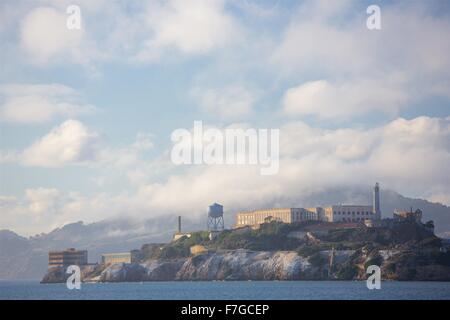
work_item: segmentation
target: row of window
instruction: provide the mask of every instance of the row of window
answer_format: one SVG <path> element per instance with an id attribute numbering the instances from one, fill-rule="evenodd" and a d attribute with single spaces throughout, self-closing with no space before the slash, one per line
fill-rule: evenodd
<path id="1" fill-rule="evenodd" d="M 296 219 L 313 219 L 315 216 L 315 214 L 310 212 L 300 212 L 302 213 L 297 212 L 296 215 Z"/>
<path id="2" fill-rule="evenodd" d="M 347 214 L 348 215 L 352 214 L 355 215 L 355 211 L 351 212 L 344 212 L 336 211 L 338 212 L 333 212 L 334 215 L 343 215 Z M 361 212 L 357 211 L 356 214 L 357 215 L 372 215 L 375 213 L 367 211 L 365 212 Z"/>

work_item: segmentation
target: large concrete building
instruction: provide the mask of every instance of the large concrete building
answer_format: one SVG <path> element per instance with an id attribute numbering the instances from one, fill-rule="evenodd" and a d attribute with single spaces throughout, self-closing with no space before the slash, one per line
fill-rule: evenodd
<path id="1" fill-rule="evenodd" d="M 241 212 L 237 214 L 235 227 L 252 226 L 257 226 L 263 223 L 275 220 L 286 223 L 293 223 L 305 221 L 316 220 L 330 222 L 352 222 L 356 223 L 368 220 L 377 220 L 381 219 L 379 184 L 375 184 L 373 198 L 373 206 L 369 205 L 334 205 L 323 207 L 301 208 L 292 208 L 270 209 Z"/>
<path id="2" fill-rule="evenodd" d="M 240 212 L 237 214 L 237 218 L 235 227 L 240 227 L 248 225 L 259 225 L 266 222 L 274 221 L 278 221 L 286 223 L 292 223 L 304 221 L 309 220 L 318 220 L 317 213 L 304 208 L 276 208 L 274 209 L 270 209 Z"/>
<path id="3" fill-rule="evenodd" d="M 75 248 L 71 248 L 61 251 L 49 251 L 49 261 L 48 263 L 49 267 L 66 266 L 73 265 L 77 265 L 79 266 L 88 264 L 88 254 L 87 250 L 77 250 Z"/>
<path id="4" fill-rule="evenodd" d="M 333 205 L 324 208 L 324 216 L 323 221 L 332 222 L 362 222 L 367 219 L 376 219 L 376 215 L 374 211 L 372 206 L 362 205 Z"/>

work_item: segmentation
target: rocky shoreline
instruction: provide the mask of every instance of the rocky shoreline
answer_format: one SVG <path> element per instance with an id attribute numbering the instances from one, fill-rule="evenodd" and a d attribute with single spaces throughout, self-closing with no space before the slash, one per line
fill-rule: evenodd
<path id="1" fill-rule="evenodd" d="M 338 250 L 334 252 L 334 265 L 330 266 L 329 261 L 330 251 L 326 250 L 317 255 L 310 257 L 304 257 L 293 251 L 254 251 L 241 249 L 218 252 L 210 252 L 189 257 L 166 260 L 152 259 L 141 263 L 102 265 L 91 265 L 82 267 L 82 282 L 132 282 L 155 281 L 196 281 L 281 280 L 364 280 L 368 277 L 365 272 L 365 267 L 376 262 L 381 266 L 382 279 L 387 280 L 422 281 L 450 281 L 450 266 L 429 260 L 425 264 L 421 257 L 422 253 L 405 250 L 371 250 L 364 248 L 360 250 Z M 41 283 L 54 283 L 65 282 L 68 276 L 63 267 L 57 267 L 48 270 Z"/>

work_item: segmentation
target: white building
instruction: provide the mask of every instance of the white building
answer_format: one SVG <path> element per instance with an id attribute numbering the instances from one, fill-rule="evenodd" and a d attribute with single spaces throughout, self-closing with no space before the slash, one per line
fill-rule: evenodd
<path id="1" fill-rule="evenodd" d="M 311 220 L 318 220 L 318 217 L 316 213 L 310 210 L 303 208 L 274 208 L 272 209 L 256 210 L 252 211 L 240 212 L 237 214 L 235 227 L 240 227 L 250 225 L 258 225 L 262 224 L 266 222 L 274 221 L 278 221 L 286 223 L 292 223 Z"/>
<path id="2" fill-rule="evenodd" d="M 275 220 L 286 223 L 293 223 L 312 220 L 316 220 L 328 222 L 338 222 L 365 223 L 367 219 L 373 221 L 381 219 L 379 184 L 375 184 L 373 196 L 373 205 L 333 205 L 325 207 L 299 208 L 280 208 L 240 212 L 237 214 L 235 227 L 251 226 L 255 226 Z"/>
<path id="3" fill-rule="evenodd" d="M 332 222 L 362 222 L 367 219 L 375 220 L 377 215 L 374 211 L 372 206 L 362 205 L 332 205 L 324 208 L 324 217 L 323 221 Z"/>

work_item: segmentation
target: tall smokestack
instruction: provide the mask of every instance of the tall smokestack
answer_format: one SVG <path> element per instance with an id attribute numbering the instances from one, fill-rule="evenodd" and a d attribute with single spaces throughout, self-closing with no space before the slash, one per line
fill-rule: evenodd
<path id="1" fill-rule="evenodd" d="M 181 233 L 181 216 L 178 216 L 178 233 Z"/>
<path id="2" fill-rule="evenodd" d="M 373 210 L 376 216 L 377 219 L 381 218 L 380 201 L 380 196 L 379 192 L 380 188 L 379 189 L 379 185 L 378 181 L 375 185 L 374 189 L 373 202 Z"/>

